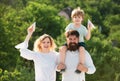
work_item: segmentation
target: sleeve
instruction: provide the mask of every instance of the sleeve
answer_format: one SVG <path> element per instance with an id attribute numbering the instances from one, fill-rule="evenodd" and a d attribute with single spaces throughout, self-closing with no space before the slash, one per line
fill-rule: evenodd
<path id="1" fill-rule="evenodd" d="M 88 70 L 89 71 L 85 73 L 89 74 L 93 74 L 96 70 L 95 65 L 94 66 L 93 61 L 89 53 L 86 51 L 86 55 L 85 58 L 86 56 L 85 60 L 86 58 L 85 63 L 86 67 L 87 65 Z"/>
<path id="2" fill-rule="evenodd" d="M 61 71 L 57 69 L 57 67 L 60 62 L 60 56 L 58 52 L 57 54 L 56 65 L 56 71 L 59 72 Z"/>
<path id="3" fill-rule="evenodd" d="M 59 62 L 59 53 L 58 52 L 54 52 L 56 53 L 56 64 L 60 63 Z"/>
<path id="4" fill-rule="evenodd" d="M 33 60 L 37 57 L 36 56 L 35 52 L 34 52 L 30 50 L 25 48 L 21 48 L 20 51 L 20 56 L 28 60 Z"/>
<path id="5" fill-rule="evenodd" d="M 15 46 L 16 49 L 27 48 L 28 48 L 28 41 L 25 41 Z"/>
<path id="6" fill-rule="evenodd" d="M 67 25 L 65 29 L 66 32 L 72 29 L 71 27 L 71 23 Z"/>
<path id="7" fill-rule="evenodd" d="M 28 60 L 34 60 L 36 55 L 34 54 L 36 53 L 30 50 L 26 48 L 28 48 L 28 41 L 25 41 L 15 46 L 16 49 L 20 49 L 20 56 Z"/>
<path id="8" fill-rule="evenodd" d="M 88 31 L 86 27 L 84 27 L 84 28 L 84 35 L 86 38 Z"/>

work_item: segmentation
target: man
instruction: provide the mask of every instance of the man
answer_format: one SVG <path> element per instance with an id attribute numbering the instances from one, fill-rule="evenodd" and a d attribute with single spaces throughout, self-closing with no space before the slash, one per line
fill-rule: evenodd
<path id="1" fill-rule="evenodd" d="M 65 63 L 66 64 L 66 68 L 65 72 L 62 73 L 62 81 L 85 81 L 85 73 L 89 74 L 93 74 L 96 70 L 95 66 L 94 65 L 91 57 L 87 51 L 85 51 L 85 65 L 80 64 L 78 67 L 79 57 L 79 53 L 78 48 L 79 48 L 78 44 L 79 40 L 79 33 L 75 30 L 71 30 L 67 32 L 66 33 L 67 47 L 68 51 L 67 49 Z M 59 70 L 60 70 L 65 66 L 61 64 L 62 65 L 58 65 L 57 68 Z M 76 67 L 77 67 L 79 71 L 80 69 L 81 73 L 79 74 L 75 73 Z"/>

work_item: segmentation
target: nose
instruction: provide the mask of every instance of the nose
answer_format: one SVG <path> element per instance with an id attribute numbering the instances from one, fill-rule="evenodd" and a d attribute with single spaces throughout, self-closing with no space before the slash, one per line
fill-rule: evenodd
<path id="1" fill-rule="evenodd" d="M 74 43 L 74 40 L 71 40 L 72 43 Z"/>
<path id="2" fill-rule="evenodd" d="M 71 41 L 71 43 L 74 43 L 74 41 Z"/>

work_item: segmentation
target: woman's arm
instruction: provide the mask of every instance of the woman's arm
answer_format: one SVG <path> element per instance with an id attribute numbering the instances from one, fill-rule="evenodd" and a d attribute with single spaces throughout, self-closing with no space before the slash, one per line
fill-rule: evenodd
<path id="1" fill-rule="evenodd" d="M 24 48 L 28 48 L 28 45 L 30 38 L 35 30 L 35 26 L 34 28 L 35 25 L 31 25 L 27 30 L 28 33 L 24 41 L 24 42 L 21 43 L 15 46 L 15 48 L 19 49 Z"/>
<path id="2" fill-rule="evenodd" d="M 27 30 L 28 33 L 25 39 L 25 41 L 29 42 L 30 38 L 35 30 L 35 29 L 34 25 L 31 25 Z"/>
<path id="3" fill-rule="evenodd" d="M 21 48 L 20 51 L 20 56 L 28 60 L 33 60 L 37 57 L 36 56 L 35 52 L 32 51 L 26 48 Z"/>
<path id="4" fill-rule="evenodd" d="M 15 48 L 20 49 L 20 55 L 24 58 L 28 59 L 29 60 L 33 60 L 35 56 L 34 52 L 26 48 L 28 48 L 28 45 L 30 38 L 35 30 L 35 26 L 34 28 L 35 25 L 32 24 L 27 30 L 28 33 L 24 41 L 24 42 L 21 43 L 15 46 Z"/>

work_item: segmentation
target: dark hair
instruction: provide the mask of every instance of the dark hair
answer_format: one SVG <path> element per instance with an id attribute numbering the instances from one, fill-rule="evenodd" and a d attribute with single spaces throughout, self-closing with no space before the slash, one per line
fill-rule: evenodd
<path id="1" fill-rule="evenodd" d="M 70 30 L 66 32 L 65 35 L 67 38 L 72 35 L 76 35 L 74 36 L 79 37 L 79 35 L 78 31 L 74 30 Z"/>

